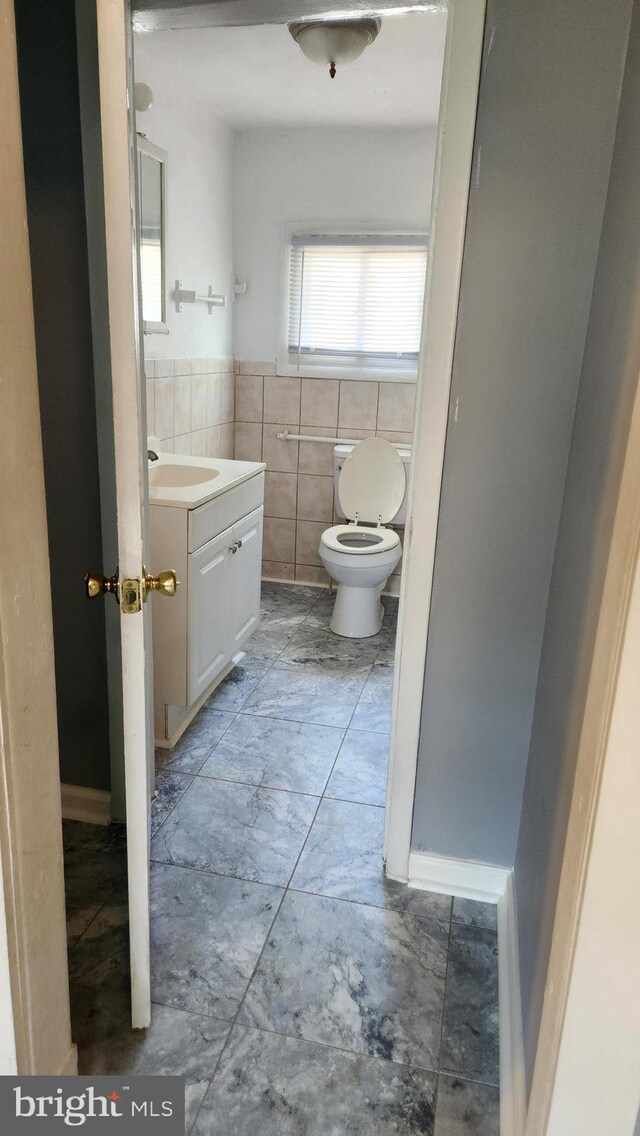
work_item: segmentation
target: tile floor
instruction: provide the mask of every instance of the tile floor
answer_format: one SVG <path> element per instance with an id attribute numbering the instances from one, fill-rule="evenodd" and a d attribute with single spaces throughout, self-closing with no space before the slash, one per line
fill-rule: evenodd
<path id="1" fill-rule="evenodd" d="M 205 1136 L 498 1136 L 497 952 L 495 907 L 407 889 L 382 877 L 381 853 L 396 601 L 387 600 L 383 629 L 373 640 L 342 640 L 327 631 L 332 600 L 317 589 L 265 584 L 263 590 L 263 620 L 243 660 L 210 699 L 171 755 L 161 750 L 153 815 L 151 884 L 153 1021 L 143 1035 L 128 1029 L 126 888 L 123 831 L 65 822 L 72 1013 L 81 1073 L 183 1073 L 187 1083 L 187 1133 Z"/>

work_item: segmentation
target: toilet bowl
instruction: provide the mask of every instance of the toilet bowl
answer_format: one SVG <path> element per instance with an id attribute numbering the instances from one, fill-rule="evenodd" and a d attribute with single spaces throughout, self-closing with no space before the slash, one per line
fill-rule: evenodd
<path id="1" fill-rule="evenodd" d="M 404 465 L 396 447 L 382 438 L 369 438 L 354 446 L 344 460 L 337 481 L 338 498 L 341 509 L 349 523 L 332 526 L 322 533 L 319 554 L 327 572 L 339 586 L 329 628 L 340 636 L 362 638 L 374 635 L 380 630 L 384 613 L 380 599 L 385 583 L 399 562 L 402 552 L 398 533 L 385 526 L 398 515 L 405 496 L 406 481 Z"/>

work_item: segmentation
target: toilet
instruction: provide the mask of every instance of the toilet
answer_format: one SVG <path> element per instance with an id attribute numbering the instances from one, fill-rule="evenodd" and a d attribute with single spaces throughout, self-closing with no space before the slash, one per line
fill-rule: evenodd
<path id="1" fill-rule="evenodd" d="M 380 630 L 384 613 L 380 597 L 387 580 L 400 560 L 402 550 L 398 533 L 386 526 L 391 522 L 404 523 L 406 512 L 406 469 L 411 455 L 382 438 L 372 437 L 352 446 L 336 446 L 334 453 L 334 474 L 337 510 L 349 523 L 331 526 L 321 534 L 319 554 L 327 572 L 339 586 L 329 628 L 340 636 L 359 638 L 375 635 Z"/>

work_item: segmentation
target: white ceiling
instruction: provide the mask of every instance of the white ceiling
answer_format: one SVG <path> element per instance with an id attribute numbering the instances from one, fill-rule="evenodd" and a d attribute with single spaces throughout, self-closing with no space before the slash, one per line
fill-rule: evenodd
<path id="1" fill-rule="evenodd" d="M 379 36 L 357 61 L 340 70 L 333 81 L 323 69 L 306 59 L 284 25 L 203 28 L 135 34 L 135 77 L 155 89 L 157 105 L 166 98 L 193 99 L 211 108 L 213 114 L 238 129 L 254 126 L 322 126 L 417 127 L 437 123 L 446 23 L 445 11 L 384 16 Z"/>

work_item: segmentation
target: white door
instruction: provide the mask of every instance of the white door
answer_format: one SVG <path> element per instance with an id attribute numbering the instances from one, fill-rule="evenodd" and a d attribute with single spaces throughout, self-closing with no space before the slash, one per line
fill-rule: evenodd
<path id="1" fill-rule="evenodd" d="M 112 423 L 98 405 L 98 430 L 112 432 L 115 470 L 118 558 L 117 579 L 120 609 L 124 772 L 126 805 L 132 1016 L 133 1028 L 145 1028 L 150 1022 L 149 812 L 152 787 L 153 747 L 149 604 L 142 603 L 145 556 L 146 446 L 145 410 L 141 367 L 137 256 L 131 230 L 135 225 L 135 136 L 128 103 L 131 51 L 128 7 L 119 0 L 96 0 L 99 71 L 99 91 L 104 203 L 104 219 L 112 407 Z M 104 572 L 114 572 L 115 564 L 104 564 Z"/>
<path id="2" fill-rule="evenodd" d="M 189 557 L 188 583 L 189 610 L 188 615 L 189 641 L 187 654 L 189 671 L 188 704 L 193 705 L 214 680 L 229 660 L 230 618 L 229 598 L 232 569 L 232 548 L 234 544 L 234 529 L 230 527 Z"/>
<path id="3" fill-rule="evenodd" d="M 231 654 L 234 655 L 253 632 L 260 618 L 261 566 L 262 544 L 263 510 L 261 506 L 234 526 L 232 546 L 235 550 L 231 555 L 232 587 L 232 639 Z"/>

